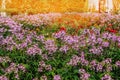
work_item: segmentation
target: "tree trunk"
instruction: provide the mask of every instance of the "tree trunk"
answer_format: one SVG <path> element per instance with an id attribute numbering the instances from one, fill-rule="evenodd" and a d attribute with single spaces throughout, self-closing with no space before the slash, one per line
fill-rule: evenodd
<path id="1" fill-rule="evenodd" d="M 6 0 L 2 0 L 2 2 L 1 9 L 4 10 L 6 9 Z M 2 13 L 1 11 L 1 16 L 6 17 L 7 16 L 5 11 L 3 11 Z"/>

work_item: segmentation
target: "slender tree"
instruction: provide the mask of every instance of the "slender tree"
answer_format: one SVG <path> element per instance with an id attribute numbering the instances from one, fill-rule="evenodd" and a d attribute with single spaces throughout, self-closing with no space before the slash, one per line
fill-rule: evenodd
<path id="1" fill-rule="evenodd" d="M 7 16 L 5 10 L 6 10 L 6 3 L 7 1 L 10 2 L 12 1 L 10 0 L 2 0 L 1 9 L 5 11 L 2 12 L 1 11 L 1 16 L 5 16 L 3 17 Z"/>

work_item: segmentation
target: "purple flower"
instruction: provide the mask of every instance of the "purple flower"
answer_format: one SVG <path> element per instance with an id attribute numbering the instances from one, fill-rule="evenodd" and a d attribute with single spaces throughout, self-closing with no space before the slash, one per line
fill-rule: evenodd
<path id="1" fill-rule="evenodd" d="M 20 50 L 18 49 L 23 49 L 27 47 L 28 45 L 28 43 L 27 42 L 23 42 L 23 43 L 16 45 L 17 49 Z"/>
<path id="2" fill-rule="evenodd" d="M 39 64 L 39 66 L 43 67 L 47 66 L 46 65 L 44 61 L 40 61 Z"/>
<path id="3" fill-rule="evenodd" d="M 70 48 L 66 45 L 65 45 L 61 47 L 60 50 L 62 52 L 66 53 L 69 49 Z"/>
<path id="4" fill-rule="evenodd" d="M 54 80 L 61 80 L 61 79 L 60 75 L 54 75 Z"/>
<path id="5" fill-rule="evenodd" d="M 96 67 L 96 69 L 99 73 L 100 72 L 103 70 L 103 65 L 100 63 L 98 63 Z"/>
<path id="6" fill-rule="evenodd" d="M 57 47 L 57 46 L 53 40 L 49 40 L 45 41 L 44 45 L 45 43 L 45 48 L 49 53 L 50 54 L 54 53 L 55 51 L 56 53 Z"/>
<path id="7" fill-rule="evenodd" d="M 57 38 L 63 39 L 66 33 L 66 32 L 62 30 L 63 31 L 60 31 L 56 33 L 53 34 L 54 37 Z"/>
<path id="8" fill-rule="evenodd" d="M 108 40 L 112 39 L 112 34 L 109 33 L 107 37 Z"/>
<path id="9" fill-rule="evenodd" d="M 106 66 L 106 71 L 108 72 L 112 71 L 112 65 L 110 64 Z"/>
<path id="10" fill-rule="evenodd" d="M 113 34 L 111 38 L 112 41 L 115 42 L 116 42 L 117 38 L 117 36 Z"/>
<path id="11" fill-rule="evenodd" d="M 72 44 L 73 42 L 73 38 L 70 36 L 65 36 L 64 38 L 64 42 L 66 42 L 68 44 Z"/>
<path id="12" fill-rule="evenodd" d="M 91 53 L 98 55 L 102 54 L 103 48 L 101 46 L 97 47 L 93 46 L 93 48 L 89 50 Z"/>
<path id="13" fill-rule="evenodd" d="M 40 66 L 38 69 L 38 72 L 43 72 L 43 67 Z"/>
<path id="14" fill-rule="evenodd" d="M 38 78 L 34 78 L 31 80 L 40 80 Z M 43 80 L 44 80 L 44 79 L 43 78 Z"/>
<path id="15" fill-rule="evenodd" d="M 45 68 L 46 70 L 51 71 L 52 70 L 52 66 L 50 65 L 46 65 Z"/>
<path id="16" fill-rule="evenodd" d="M 85 69 L 79 69 L 79 72 L 81 76 L 80 77 L 81 80 L 88 80 L 90 76 L 90 74 L 86 73 Z"/>
<path id="17" fill-rule="evenodd" d="M 16 36 L 18 40 L 23 40 L 25 33 L 24 35 L 21 31 L 21 33 L 17 33 Z"/>
<path id="18" fill-rule="evenodd" d="M 26 70 L 25 66 L 21 65 L 23 64 L 18 64 L 17 66 L 20 71 L 21 69 L 24 73 Z"/>
<path id="19" fill-rule="evenodd" d="M 96 60 L 94 60 L 90 62 L 90 65 L 93 70 L 95 70 L 97 66 L 97 64 Z"/>
<path id="20" fill-rule="evenodd" d="M 120 49 L 120 42 L 117 44 Z"/>
<path id="21" fill-rule="evenodd" d="M 86 73 L 82 74 L 80 78 L 82 79 L 80 80 L 89 80 L 90 74 Z"/>
<path id="22" fill-rule="evenodd" d="M 15 74 L 15 78 L 19 80 L 19 74 L 17 74 L 19 73 Z"/>
<path id="23" fill-rule="evenodd" d="M 82 58 L 80 62 L 82 66 L 87 66 L 89 63 L 87 60 L 83 59 Z"/>
<path id="24" fill-rule="evenodd" d="M 111 76 L 107 74 L 106 74 L 100 79 L 103 80 L 112 80 Z"/>
<path id="25" fill-rule="evenodd" d="M 2 75 L 1 77 L 0 75 L 0 80 L 9 80 L 6 76 Z"/>
<path id="26" fill-rule="evenodd" d="M 11 59 L 10 58 L 6 56 L 7 57 L 1 57 L 0 55 L 0 63 L 7 62 L 11 62 Z"/>
<path id="27" fill-rule="evenodd" d="M 36 45 L 33 45 L 33 46 L 27 49 L 27 54 L 30 55 L 34 55 L 38 54 L 41 55 L 42 54 L 42 50 Z"/>
<path id="28" fill-rule="evenodd" d="M 104 47 L 109 47 L 109 42 L 103 42 L 102 45 Z"/>
<path id="29" fill-rule="evenodd" d="M 106 32 L 102 34 L 102 38 L 107 39 L 107 38 L 109 34 L 110 33 Z"/>
<path id="30" fill-rule="evenodd" d="M 47 77 L 48 76 L 43 75 L 45 76 L 41 76 L 41 79 L 44 80 L 48 80 Z"/>
<path id="31" fill-rule="evenodd" d="M 118 35 L 117 40 L 120 44 L 120 36 L 119 37 Z"/>
<path id="32" fill-rule="evenodd" d="M 120 67 L 120 61 L 118 61 L 114 64 L 118 67 Z"/>
<path id="33" fill-rule="evenodd" d="M 72 47 L 73 49 L 78 51 L 80 46 L 78 43 L 76 43 L 72 45 Z M 83 45 L 81 46 L 84 46 L 84 42 Z"/>
<path id="34" fill-rule="evenodd" d="M 5 29 L 4 28 L 0 28 L 0 33 L 6 32 L 5 31 Z"/>
<path id="35" fill-rule="evenodd" d="M 16 64 L 15 63 L 11 63 L 9 67 L 5 69 L 5 72 L 8 73 L 15 72 L 13 73 L 18 73 L 18 69 Z"/>
<path id="36" fill-rule="evenodd" d="M 49 55 L 45 54 L 40 55 L 42 56 L 42 59 L 48 60 L 48 56 Z"/>
<path id="37" fill-rule="evenodd" d="M 71 60 L 67 63 L 69 65 L 76 66 L 78 63 L 80 59 L 81 58 L 76 55 L 74 55 Z"/>
<path id="38" fill-rule="evenodd" d="M 112 61 L 112 59 L 110 58 L 108 58 L 103 61 L 105 64 L 110 64 Z"/>
<path id="39" fill-rule="evenodd" d="M 83 74 L 86 73 L 85 69 L 79 69 L 79 73 Z"/>
<path id="40" fill-rule="evenodd" d="M 98 38 L 97 41 L 98 44 L 101 44 L 103 40 L 102 38 Z"/>
<path id="41" fill-rule="evenodd" d="M 42 35 L 38 35 L 40 36 L 36 36 L 35 39 L 39 41 L 44 42 L 44 38 L 46 38 Z"/>

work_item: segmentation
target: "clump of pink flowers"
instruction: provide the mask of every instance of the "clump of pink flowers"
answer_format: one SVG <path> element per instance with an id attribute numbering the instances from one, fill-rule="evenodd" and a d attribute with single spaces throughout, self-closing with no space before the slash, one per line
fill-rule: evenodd
<path id="1" fill-rule="evenodd" d="M 42 54 L 42 50 L 36 45 L 32 45 L 34 46 L 28 48 L 27 50 L 27 54 L 30 55 L 34 55 L 38 54 L 41 55 Z"/>
<path id="2" fill-rule="evenodd" d="M 6 76 L 2 75 L 1 77 L 0 75 L 0 80 L 9 80 Z"/>
<path id="3" fill-rule="evenodd" d="M 120 67 L 120 61 L 118 61 L 114 64 L 118 67 Z"/>
<path id="4" fill-rule="evenodd" d="M 54 76 L 53 80 L 61 80 L 61 79 L 60 75 L 54 75 Z"/>
<path id="5" fill-rule="evenodd" d="M 113 80 L 110 75 L 106 74 L 100 79 L 103 80 Z"/>
<path id="6" fill-rule="evenodd" d="M 83 80 L 89 80 L 90 74 L 85 71 L 85 69 L 79 69 L 80 79 Z"/>
<path id="7" fill-rule="evenodd" d="M 40 61 L 39 64 L 38 70 L 39 72 L 43 72 L 44 70 L 51 71 L 52 70 L 52 66 L 50 65 L 45 64 L 45 62 L 44 61 Z"/>

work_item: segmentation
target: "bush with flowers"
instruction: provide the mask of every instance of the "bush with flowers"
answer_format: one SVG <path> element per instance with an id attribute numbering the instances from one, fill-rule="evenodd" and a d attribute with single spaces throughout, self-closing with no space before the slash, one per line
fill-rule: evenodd
<path id="1" fill-rule="evenodd" d="M 10 17 L 0 17 L 0 72 L 0 80 L 119 80 L 120 78 L 120 42 L 119 21 L 119 15 L 97 14 L 92 15 L 96 16 L 97 20 L 95 19 L 89 18 L 88 22 L 86 21 L 87 26 L 83 25 L 81 25 L 85 27 L 78 27 L 77 23 L 79 26 L 84 23 L 78 22 L 83 19 L 80 19 L 75 21 L 77 27 L 73 27 L 73 26 L 69 24 L 59 23 L 58 24 L 57 19 L 53 20 L 53 16 L 49 17 L 51 21 L 45 20 L 46 17 L 40 19 L 40 18 L 34 22 L 34 16 L 33 14 L 32 19 L 27 16 L 27 18 L 23 17 L 14 16 Z M 90 14 L 77 14 L 80 15 L 87 15 L 87 17 L 90 17 Z M 44 20 L 45 24 L 44 25 L 39 22 L 39 19 L 44 23 Z M 90 20 L 92 24 L 88 26 Z M 46 14 L 46 15 L 50 16 L 52 14 Z M 34 25 L 34 24 L 34 23 L 38 25 Z"/>

